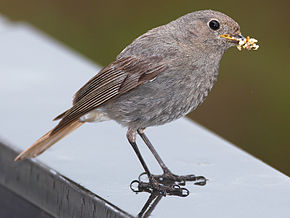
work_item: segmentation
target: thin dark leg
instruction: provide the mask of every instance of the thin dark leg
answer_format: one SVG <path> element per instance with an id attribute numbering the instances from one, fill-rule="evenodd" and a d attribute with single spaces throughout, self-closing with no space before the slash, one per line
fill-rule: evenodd
<path id="1" fill-rule="evenodd" d="M 186 181 L 194 181 L 196 185 L 205 185 L 206 183 L 206 179 L 202 176 L 196 176 L 192 174 L 191 175 L 181 176 L 176 175 L 171 172 L 162 160 L 155 149 L 152 144 L 148 138 L 145 134 L 145 129 L 138 129 L 137 131 L 140 136 L 143 140 L 152 153 L 162 169 L 164 173 L 162 174 L 164 175 L 153 175 L 154 178 L 159 182 L 166 185 L 171 184 L 176 181 L 178 185 L 185 185 Z"/>
<path id="2" fill-rule="evenodd" d="M 162 161 L 161 157 L 160 157 L 150 141 L 149 140 L 147 136 L 145 135 L 144 130 L 145 129 L 138 129 L 137 131 L 140 136 L 143 140 L 154 156 L 162 169 L 164 173 L 169 173 L 170 171 L 163 161 Z"/>
<path id="3" fill-rule="evenodd" d="M 151 175 L 151 174 L 141 154 L 137 146 L 136 142 L 131 142 L 129 141 L 135 152 L 145 171 L 149 178 Z"/>
<path id="4" fill-rule="evenodd" d="M 147 166 L 138 148 L 136 142 L 136 132 L 135 132 L 132 130 L 128 130 L 127 137 L 128 140 L 135 152 L 145 171 L 149 179 L 151 176 L 151 174 L 148 167 Z"/>
<path id="5" fill-rule="evenodd" d="M 144 169 L 146 174 L 147 174 L 149 181 L 150 182 L 143 182 L 140 180 L 141 179 L 132 181 L 130 186 L 131 190 L 137 193 L 140 192 L 144 191 L 153 194 L 165 196 L 167 194 L 171 195 L 175 195 L 184 197 L 188 195 L 189 193 L 188 189 L 182 188 L 178 185 L 174 185 L 174 182 L 170 182 L 166 184 L 162 184 L 156 181 L 155 176 L 152 175 L 149 170 L 137 146 L 136 141 L 136 131 L 133 129 L 128 129 L 127 136 L 128 140 L 135 152 Z M 137 187 L 134 186 L 137 185 Z"/>

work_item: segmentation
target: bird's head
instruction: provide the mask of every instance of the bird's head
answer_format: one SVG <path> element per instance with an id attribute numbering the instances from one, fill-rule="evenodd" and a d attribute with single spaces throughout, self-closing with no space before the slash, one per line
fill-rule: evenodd
<path id="1" fill-rule="evenodd" d="M 225 50 L 233 46 L 237 46 L 240 51 L 242 47 L 243 48 L 256 50 L 259 46 L 255 44 L 258 41 L 249 37 L 245 38 L 240 31 L 240 27 L 238 23 L 228 16 L 220 12 L 211 10 L 202 10 L 185 15 L 175 21 L 180 28 L 182 26 L 183 35 L 186 36 L 185 38 L 195 44 L 195 45 L 200 44 L 202 48 L 216 48 L 220 49 Z"/>

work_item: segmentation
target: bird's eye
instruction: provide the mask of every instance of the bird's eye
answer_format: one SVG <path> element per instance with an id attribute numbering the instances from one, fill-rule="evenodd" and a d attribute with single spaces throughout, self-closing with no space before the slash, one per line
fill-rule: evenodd
<path id="1" fill-rule="evenodd" d="M 208 24 L 211 29 L 214 30 L 218 30 L 220 27 L 220 23 L 216 20 L 211 20 Z"/>

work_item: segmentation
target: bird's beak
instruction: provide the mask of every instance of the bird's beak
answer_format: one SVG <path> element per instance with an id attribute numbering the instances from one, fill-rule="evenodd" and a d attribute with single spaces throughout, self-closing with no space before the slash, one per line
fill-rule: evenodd
<path id="1" fill-rule="evenodd" d="M 259 41 L 253 38 L 248 37 L 250 36 L 245 37 L 240 34 L 230 35 L 232 34 L 223 34 L 219 36 L 226 39 L 227 39 L 232 42 L 236 43 L 237 45 L 238 50 L 242 50 L 242 48 L 244 48 L 248 50 L 257 50 L 259 47 L 259 45 L 255 44 Z"/>
<path id="2" fill-rule="evenodd" d="M 240 41 L 244 41 L 246 38 L 240 34 L 230 35 L 232 34 L 223 34 L 219 36 L 221 37 L 229 40 L 233 40 L 231 41 L 239 43 Z"/>

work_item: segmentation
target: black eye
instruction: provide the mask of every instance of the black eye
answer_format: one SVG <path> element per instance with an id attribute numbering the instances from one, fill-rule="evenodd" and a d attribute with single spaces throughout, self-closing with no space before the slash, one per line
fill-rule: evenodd
<path id="1" fill-rule="evenodd" d="M 220 27 L 220 25 L 218 21 L 216 20 L 211 20 L 208 25 L 209 25 L 209 27 L 213 30 L 218 30 Z"/>

